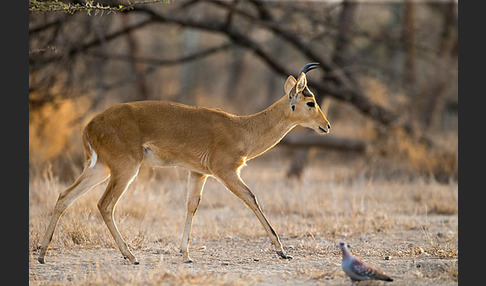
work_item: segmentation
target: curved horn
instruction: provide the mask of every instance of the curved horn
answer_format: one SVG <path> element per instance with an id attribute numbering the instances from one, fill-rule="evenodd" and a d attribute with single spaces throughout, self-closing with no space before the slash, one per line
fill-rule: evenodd
<path id="1" fill-rule="evenodd" d="M 319 63 L 315 62 L 311 63 L 309 63 L 303 66 L 303 67 L 299 72 L 298 76 L 300 76 L 301 73 L 306 73 L 311 70 L 318 68 Z"/>

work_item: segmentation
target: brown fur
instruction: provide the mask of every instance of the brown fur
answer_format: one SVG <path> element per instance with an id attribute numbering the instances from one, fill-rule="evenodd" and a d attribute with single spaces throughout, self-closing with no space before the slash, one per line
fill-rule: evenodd
<path id="1" fill-rule="evenodd" d="M 86 162 L 84 171 L 72 186 L 60 194 L 44 237 L 41 242 L 39 261 L 44 264 L 44 258 L 57 224 L 64 211 L 81 195 L 110 177 L 109 184 L 97 205 L 106 224 L 123 256 L 133 263 L 138 264 L 138 260 L 131 252 L 121 236 L 115 224 L 113 215 L 116 204 L 136 176 L 142 163 L 158 166 L 180 166 L 191 170 L 187 202 L 187 215 L 181 247 L 184 261 L 191 262 L 188 249 L 193 218 L 199 205 L 205 181 L 208 176 L 214 176 L 251 209 L 262 224 L 279 255 L 283 258 L 291 258 L 284 251 L 278 236 L 263 213 L 256 198 L 240 177 L 239 170 L 247 161 L 263 153 L 275 145 L 296 125 L 309 127 L 320 133 L 329 133 L 329 123 L 307 88 L 306 76 L 303 72 L 297 81 L 290 75 L 285 84 L 285 96 L 266 109 L 253 115 L 237 116 L 219 110 L 185 105 L 166 101 L 145 101 L 117 104 L 95 116 L 86 126 L 83 135 Z M 316 107 L 308 107 L 308 102 L 313 102 Z M 302 94 L 306 88 L 306 97 Z"/>

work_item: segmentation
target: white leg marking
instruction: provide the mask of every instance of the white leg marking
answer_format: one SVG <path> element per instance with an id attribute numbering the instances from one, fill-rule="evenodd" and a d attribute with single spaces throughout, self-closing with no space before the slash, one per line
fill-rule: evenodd
<path id="1" fill-rule="evenodd" d="M 139 170 L 141 166 L 141 164 L 139 164 L 137 168 L 137 170 L 135 174 L 133 176 L 129 181 L 127 185 L 127 189 L 128 187 L 133 181 L 137 176 L 139 172 Z"/>
<path id="2" fill-rule="evenodd" d="M 97 154 L 89 142 L 88 141 L 88 145 L 91 151 L 91 153 L 90 164 L 88 168 L 93 168 L 97 161 Z"/>

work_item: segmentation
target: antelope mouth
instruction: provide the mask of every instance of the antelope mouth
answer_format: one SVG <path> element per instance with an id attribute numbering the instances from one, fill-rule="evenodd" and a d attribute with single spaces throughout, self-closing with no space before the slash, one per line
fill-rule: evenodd
<path id="1" fill-rule="evenodd" d="M 327 133 L 325 134 L 329 133 L 329 129 L 325 129 L 320 126 L 318 126 L 318 129 L 324 133 Z"/>

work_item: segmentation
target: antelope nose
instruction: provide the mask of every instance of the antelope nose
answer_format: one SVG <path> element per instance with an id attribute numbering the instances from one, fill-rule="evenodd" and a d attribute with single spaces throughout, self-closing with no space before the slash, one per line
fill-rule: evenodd
<path id="1" fill-rule="evenodd" d="M 331 125 L 328 123 L 327 127 L 329 131 L 331 129 Z"/>

